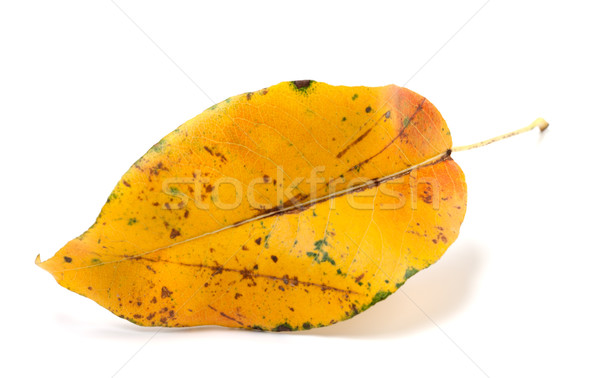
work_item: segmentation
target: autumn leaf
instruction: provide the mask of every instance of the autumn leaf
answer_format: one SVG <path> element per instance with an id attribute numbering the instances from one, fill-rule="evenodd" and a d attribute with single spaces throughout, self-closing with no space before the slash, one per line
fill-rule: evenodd
<path id="1" fill-rule="evenodd" d="M 466 185 L 462 171 L 450 156 L 453 142 L 444 119 L 430 102 L 412 91 L 392 85 L 376 88 L 335 86 L 311 81 L 294 81 L 229 98 L 188 121 L 157 143 L 127 171 L 113 190 L 93 226 L 66 245 L 49 260 L 35 262 L 53 275 L 59 284 L 100 304 L 115 314 L 138 325 L 184 327 L 210 324 L 273 331 L 300 330 L 329 325 L 356 315 L 392 294 L 411 276 L 437 261 L 457 237 L 466 209 Z"/>

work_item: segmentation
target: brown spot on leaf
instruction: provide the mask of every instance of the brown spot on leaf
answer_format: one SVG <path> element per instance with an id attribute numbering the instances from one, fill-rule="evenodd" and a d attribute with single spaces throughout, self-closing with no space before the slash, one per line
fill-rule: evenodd
<path id="1" fill-rule="evenodd" d="M 72 258 L 68 256 L 64 256 L 64 261 L 68 263 L 71 263 L 72 262 Z"/>
<path id="2" fill-rule="evenodd" d="M 262 244 L 261 243 L 262 238 L 260 237 L 256 239 L 255 238 L 255 243 L 258 245 Z"/>
<path id="3" fill-rule="evenodd" d="M 309 80 L 296 80 L 298 81 L 293 81 L 293 83 L 296 87 L 296 88 L 300 89 L 308 87 L 311 83 L 313 81 Z"/>
<path id="4" fill-rule="evenodd" d="M 278 332 L 285 332 L 292 331 L 292 328 L 287 324 L 282 324 L 277 327 L 273 329 L 273 331 Z"/>
<path id="5" fill-rule="evenodd" d="M 364 278 L 365 273 L 362 273 L 362 274 L 358 276 L 355 278 L 355 282 L 358 283 Z"/>
<path id="6" fill-rule="evenodd" d="M 152 320 L 156 314 L 156 312 L 153 312 L 149 314 L 146 318 L 148 320 Z"/>
<path id="7" fill-rule="evenodd" d="M 366 110 L 365 108 L 366 113 L 370 113 L 372 109 L 371 106 L 367 106 Z"/>
<path id="8" fill-rule="evenodd" d="M 277 256 L 273 255 L 271 257 L 272 261 L 276 263 L 278 260 Z"/>
<path id="9" fill-rule="evenodd" d="M 126 187 L 130 187 L 131 185 L 126 181 L 124 180 L 122 181 L 123 183 Z"/>
<path id="10" fill-rule="evenodd" d="M 162 299 L 169 297 L 173 294 L 173 292 L 169 290 L 166 286 L 163 286 L 161 290 L 161 298 L 164 298 Z"/>
<path id="11" fill-rule="evenodd" d="M 170 236 L 171 239 L 177 238 L 176 237 L 181 235 L 179 231 L 173 228 L 171 231 Z"/>

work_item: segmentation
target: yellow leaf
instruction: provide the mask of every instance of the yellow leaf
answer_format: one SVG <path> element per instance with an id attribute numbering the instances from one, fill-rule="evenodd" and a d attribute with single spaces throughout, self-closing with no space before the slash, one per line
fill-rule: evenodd
<path id="1" fill-rule="evenodd" d="M 452 142 L 447 125 L 433 105 L 418 94 L 393 85 L 382 87 L 344 87 L 309 81 L 286 82 L 252 93 L 235 96 L 210 108 L 184 124 L 157 143 L 126 172 L 109 197 L 95 224 L 56 253 L 50 260 L 35 262 L 53 275 L 60 285 L 94 300 L 120 317 L 143 326 L 190 326 L 210 324 L 274 331 L 299 330 L 328 325 L 351 317 L 390 295 L 415 273 L 436 262 L 456 238 L 466 210 L 466 186 L 461 169 L 450 157 Z"/>

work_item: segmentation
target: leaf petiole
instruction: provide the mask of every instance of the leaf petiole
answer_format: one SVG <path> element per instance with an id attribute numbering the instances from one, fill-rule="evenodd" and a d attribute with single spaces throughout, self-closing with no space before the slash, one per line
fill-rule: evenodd
<path id="1" fill-rule="evenodd" d="M 538 118 L 529 125 L 525 127 L 508 133 L 485 140 L 480 142 L 468 145 L 455 147 L 450 150 L 453 152 L 469 150 L 481 147 L 504 139 L 527 132 L 536 128 L 539 128 L 542 133 L 550 124 L 542 118 Z"/>

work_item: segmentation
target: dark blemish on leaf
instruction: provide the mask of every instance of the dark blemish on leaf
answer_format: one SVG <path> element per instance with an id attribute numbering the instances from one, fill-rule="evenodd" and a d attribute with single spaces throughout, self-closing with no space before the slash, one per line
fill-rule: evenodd
<path id="1" fill-rule="evenodd" d="M 388 110 L 385 114 L 385 118 L 390 118 L 391 114 L 392 113 Z"/>
<path id="2" fill-rule="evenodd" d="M 365 273 L 362 273 L 362 274 L 355 278 L 355 282 L 357 283 L 361 283 L 360 282 L 364 277 Z"/>
<path id="3" fill-rule="evenodd" d="M 186 209 L 184 214 L 184 218 L 188 218 L 189 214 L 189 210 Z"/>
<path id="4" fill-rule="evenodd" d="M 243 245 L 242 247 L 243 248 L 241 249 L 246 251 L 250 249 L 245 245 Z"/>
<path id="5" fill-rule="evenodd" d="M 64 261 L 68 263 L 71 263 L 72 262 L 72 258 L 68 256 L 64 256 Z"/>
<path id="6" fill-rule="evenodd" d="M 128 225 L 132 225 L 136 223 L 137 223 L 137 219 L 135 218 L 130 218 L 128 222 Z"/>
<path id="7" fill-rule="evenodd" d="M 287 285 L 289 282 L 289 277 L 287 274 L 282 277 L 283 282 Z"/>
<path id="8" fill-rule="evenodd" d="M 277 263 L 278 259 L 277 256 L 273 255 L 272 254 L 271 258 L 273 262 Z"/>
<path id="9" fill-rule="evenodd" d="M 212 276 L 214 276 L 223 273 L 224 269 L 224 267 L 215 262 L 216 265 L 213 267 L 210 268 L 214 271 L 213 272 Z"/>
<path id="10" fill-rule="evenodd" d="M 207 184 L 205 187 L 206 192 L 208 193 L 212 192 L 214 188 L 211 184 Z"/>
<path id="11" fill-rule="evenodd" d="M 160 322 L 165 323 L 167 322 L 167 318 L 166 317 L 162 317 L 160 320 Z"/>
<path id="12" fill-rule="evenodd" d="M 157 304 L 157 298 L 155 297 L 153 297 L 151 301 L 151 303 L 155 304 L 156 302 Z"/>
<path id="13" fill-rule="evenodd" d="M 274 332 L 288 332 L 293 330 L 293 329 L 288 323 L 284 323 L 278 326 L 273 329 Z"/>
<path id="14" fill-rule="evenodd" d="M 438 242 L 438 240 L 436 239 L 432 239 L 432 242 L 435 244 L 439 243 Z"/>
<path id="15" fill-rule="evenodd" d="M 166 286 L 163 286 L 161 290 L 161 298 L 164 298 L 162 299 L 169 297 L 173 294 L 173 292 L 169 290 Z"/>
<path id="16" fill-rule="evenodd" d="M 205 146 L 204 145 L 204 149 L 211 155 L 213 155 L 213 153 L 211 149 L 209 147 Z"/>
<path id="17" fill-rule="evenodd" d="M 260 237 L 256 239 L 255 238 L 255 243 L 258 245 L 262 244 L 261 243 L 262 238 Z"/>
<path id="18" fill-rule="evenodd" d="M 175 314 L 173 310 L 170 310 L 169 313 L 169 317 L 173 318 Z"/>
<path id="19" fill-rule="evenodd" d="M 264 175 L 263 177 L 263 181 L 264 183 L 268 183 L 270 179 L 271 178 L 267 175 Z"/>
<path id="20" fill-rule="evenodd" d="M 148 320 L 152 320 L 156 314 L 156 312 L 153 312 L 149 314 L 146 319 Z"/>
<path id="21" fill-rule="evenodd" d="M 251 270 L 244 268 L 244 269 L 240 271 L 240 273 L 242 276 L 242 280 L 247 279 L 253 280 L 254 274 Z"/>
<path id="22" fill-rule="evenodd" d="M 301 90 L 305 90 L 311 85 L 312 81 L 313 80 L 298 80 L 292 82 L 296 89 Z"/>
<path id="23" fill-rule="evenodd" d="M 372 109 L 371 106 L 367 106 L 367 108 L 365 110 L 366 113 L 370 113 Z"/>
<path id="24" fill-rule="evenodd" d="M 289 307 L 289 306 L 287 307 L 291 310 L 290 311 L 294 312 L 295 311 L 293 307 Z"/>
<path id="25" fill-rule="evenodd" d="M 246 97 L 248 101 L 252 98 L 253 92 L 248 92 L 246 95 Z"/>
<path id="26" fill-rule="evenodd" d="M 137 301 L 137 303 L 136 303 L 138 307 L 142 305 L 142 302 L 141 301 Z"/>
<path id="27" fill-rule="evenodd" d="M 92 291 L 90 290 L 94 289 L 90 286 L 89 288 L 88 286 L 88 290 Z"/>
<path id="28" fill-rule="evenodd" d="M 284 291 L 285 291 L 285 288 L 281 285 L 278 286 L 279 290 Z"/>
<path id="29" fill-rule="evenodd" d="M 254 265 L 253 269 L 256 270 L 258 269 L 258 265 L 256 265 L 258 264 Z"/>
<path id="30" fill-rule="evenodd" d="M 126 181 L 124 180 L 122 181 L 123 183 L 126 187 L 130 187 L 131 185 Z"/>
<path id="31" fill-rule="evenodd" d="M 303 323 L 302 327 L 304 330 L 308 330 L 314 327 L 312 325 L 310 322 L 306 322 L 304 323 Z"/>
<path id="32" fill-rule="evenodd" d="M 358 94 L 355 93 L 352 97 L 352 99 L 353 101 L 357 99 L 358 98 Z"/>
<path id="33" fill-rule="evenodd" d="M 159 206 L 159 203 L 157 202 L 155 202 L 151 205 L 155 206 Z"/>
<path id="34" fill-rule="evenodd" d="M 223 312 L 220 312 L 220 315 L 230 320 L 234 321 L 239 324 L 243 326 L 244 326 L 244 324 L 238 320 L 230 316 L 229 316 Z"/>
<path id="35" fill-rule="evenodd" d="M 171 239 L 177 238 L 176 237 L 181 235 L 179 231 L 173 228 L 171 231 L 170 236 Z"/>
<path id="36" fill-rule="evenodd" d="M 171 208 L 170 209 L 170 204 L 169 203 L 165 203 L 164 206 L 165 209 L 170 210 Z"/>
<path id="37" fill-rule="evenodd" d="M 344 117 L 342 118 L 342 122 L 345 122 L 347 119 L 348 118 Z M 305 322 L 305 324 L 306 324 L 306 323 Z"/>
<path id="38" fill-rule="evenodd" d="M 138 314 L 134 314 L 133 316 L 135 319 L 139 319 L 142 318 L 142 315 Z"/>
<path id="39" fill-rule="evenodd" d="M 234 299 L 238 299 L 243 296 L 241 293 L 236 293 Z"/>

